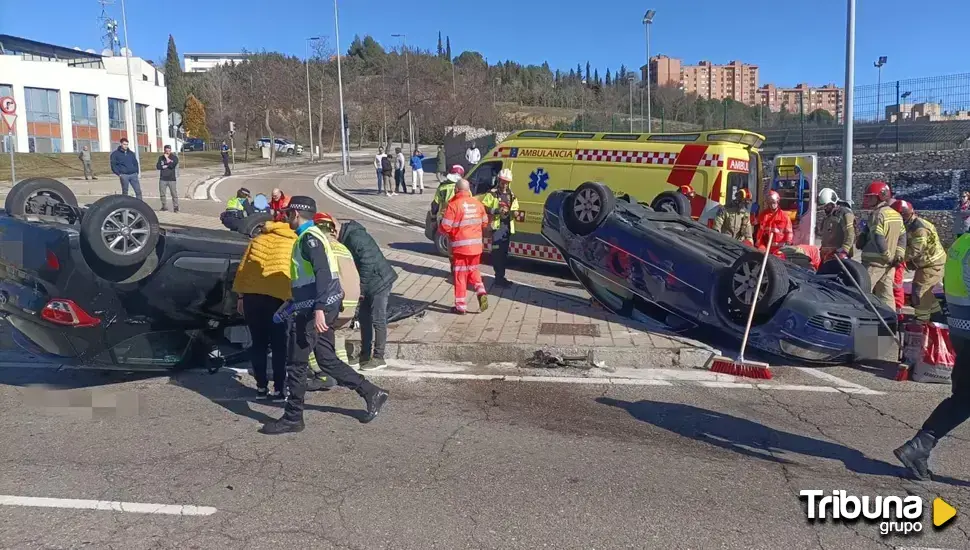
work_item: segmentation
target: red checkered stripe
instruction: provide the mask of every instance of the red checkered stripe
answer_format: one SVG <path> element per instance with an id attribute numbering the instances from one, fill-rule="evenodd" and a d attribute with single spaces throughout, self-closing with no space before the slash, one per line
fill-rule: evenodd
<path id="1" fill-rule="evenodd" d="M 512 241 L 509 247 L 509 253 L 516 256 L 528 258 L 533 258 L 551 261 L 566 262 L 555 246 L 523 243 Z M 486 237 L 483 241 L 484 250 L 487 251 L 491 250 L 491 240 Z"/>
<path id="2" fill-rule="evenodd" d="M 583 161 L 606 162 L 636 164 L 674 165 L 678 154 L 673 152 L 628 151 L 618 150 L 586 149 L 577 149 L 576 154 L 576 160 Z M 698 166 L 707 167 L 723 167 L 724 160 L 719 154 L 709 153 L 704 155 Z"/>
<path id="3" fill-rule="evenodd" d="M 510 147 L 500 147 L 492 153 L 492 158 L 509 158 L 510 154 Z"/>
<path id="4" fill-rule="evenodd" d="M 713 167 L 723 167 L 724 162 L 722 157 L 717 154 L 708 153 L 704 155 L 698 166 Z"/>

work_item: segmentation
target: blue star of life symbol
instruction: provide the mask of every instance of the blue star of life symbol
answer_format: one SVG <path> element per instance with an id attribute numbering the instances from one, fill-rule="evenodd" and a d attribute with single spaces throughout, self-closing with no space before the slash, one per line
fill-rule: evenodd
<path id="1" fill-rule="evenodd" d="M 529 188 L 537 195 L 542 193 L 548 186 L 549 174 L 542 168 L 538 168 L 530 174 Z"/>

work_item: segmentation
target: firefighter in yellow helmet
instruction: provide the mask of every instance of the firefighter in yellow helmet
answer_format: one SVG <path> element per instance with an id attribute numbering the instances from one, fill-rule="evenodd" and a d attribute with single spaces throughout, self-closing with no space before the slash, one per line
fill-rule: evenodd
<path id="1" fill-rule="evenodd" d="M 751 194 L 747 188 L 741 188 L 735 193 L 734 200 L 729 204 L 720 208 L 714 220 L 713 229 L 745 244 L 753 245 L 753 232 L 750 218 Z"/>
<path id="2" fill-rule="evenodd" d="M 933 291 L 934 287 L 942 282 L 946 260 L 946 251 L 942 245 L 936 228 L 932 223 L 918 216 L 910 203 L 899 199 L 892 207 L 902 216 L 906 228 L 907 238 L 905 257 L 907 267 L 915 270 L 912 285 L 911 299 L 916 318 L 921 321 L 930 321 L 933 316 L 942 316 L 942 309 Z"/>
<path id="3" fill-rule="evenodd" d="M 491 259 L 495 274 L 495 284 L 501 286 L 510 286 L 511 284 L 506 278 L 506 267 L 511 236 L 515 233 L 515 219 L 519 211 L 519 205 L 510 185 L 513 177 L 510 169 L 506 168 L 500 171 L 496 186 L 488 192 L 478 197 L 488 213 L 492 235 L 491 250 Z"/>

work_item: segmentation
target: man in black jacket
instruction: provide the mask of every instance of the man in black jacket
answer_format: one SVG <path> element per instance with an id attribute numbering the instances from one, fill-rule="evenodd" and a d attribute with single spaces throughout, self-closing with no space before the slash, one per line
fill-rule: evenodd
<path id="1" fill-rule="evenodd" d="M 340 225 L 331 215 L 329 220 L 338 241 L 348 249 L 353 257 L 360 276 L 361 294 L 358 306 L 358 316 L 361 327 L 361 342 L 360 371 L 370 371 L 377 370 L 387 366 L 384 356 L 387 338 L 387 306 L 392 287 L 398 276 L 393 268 L 384 256 L 379 246 L 362 225 L 352 220 Z"/>
<path id="2" fill-rule="evenodd" d="M 128 196 L 129 187 L 133 188 L 136 198 L 142 199 L 142 194 L 139 177 L 140 167 L 134 153 L 128 147 L 128 138 L 122 137 L 119 143 L 119 147 L 110 154 L 110 163 L 112 172 L 119 177 L 122 190 L 122 194 Z"/>
<path id="3" fill-rule="evenodd" d="M 159 189 L 162 211 L 167 211 L 166 196 L 166 189 L 171 195 L 175 214 L 179 212 L 179 201 L 177 187 L 177 180 L 176 169 L 179 163 L 178 157 L 172 153 L 172 146 L 166 145 L 163 152 L 157 162 L 156 169 L 159 170 Z"/>

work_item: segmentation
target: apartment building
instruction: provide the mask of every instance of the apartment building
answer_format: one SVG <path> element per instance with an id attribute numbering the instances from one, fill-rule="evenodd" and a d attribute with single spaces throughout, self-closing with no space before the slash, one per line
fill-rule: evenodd
<path id="1" fill-rule="evenodd" d="M 826 110 L 841 123 L 842 119 L 844 95 L 843 89 L 831 83 L 821 87 L 812 87 L 805 83 L 802 83 L 790 88 L 778 87 L 772 84 L 767 84 L 758 89 L 759 102 L 773 112 L 779 112 L 784 110 L 790 113 L 799 113 L 803 108 L 806 115 L 818 109 Z"/>
<path id="2" fill-rule="evenodd" d="M 709 61 L 701 61 L 696 65 L 683 65 L 680 59 L 660 55 L 650 58 L 650 81 L 657 86 L 680 86 L 685 93 L 694 93 L 703 98 L 718 100 L 730 99 L 752 106 L 757 104 L 758 96 L 759 67 L 739 61 L 732 61 L 725 65 L 716 65 Z M 640 68 L 646 78 L 646 66 Z"/>
<path id="3" fill-rule="evenodd" d="M 963 120 L 970 120 L 970 111 L 966 110 L 958 110 L 950 112 L 944 111 L 941 104 L 932 102 L 923 102 L 919 103 L 903 103 L 899 105 L 890 105 L 885 107 L 885 116 L 884 120 L 894 124 L 898 120 L 906 122 L 933 122 Z"/>
<path id="4" fill-rule="evenodd" d="M 206 72 L 218 66 L 233 63 L 240 63 L 248 59 L 249 54 L 241 53 L 185 53 L 183 56 L 184 68 L 185 73 L 201 73 Z"/>

